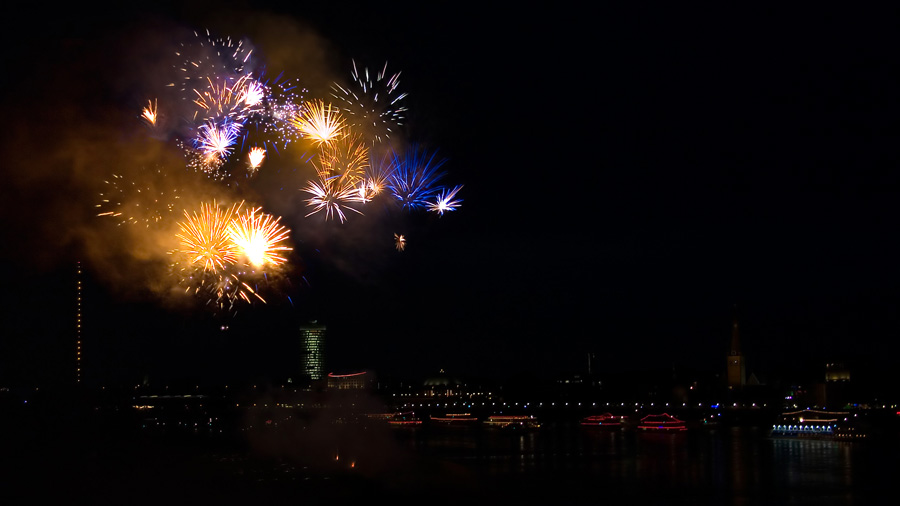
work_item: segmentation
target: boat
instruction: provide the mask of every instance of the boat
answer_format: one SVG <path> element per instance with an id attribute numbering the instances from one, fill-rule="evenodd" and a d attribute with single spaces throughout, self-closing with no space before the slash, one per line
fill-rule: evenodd
<path id="1" fill-rule="evenodd" d="M 431 415 L 429 418 L 432 425 L 447 427 L 468 427 L 477 424 L 479 419 L 470 413 L 448 413 L 442 416 L 437 416 Z"/>
<path id="2" fill-rule="evenodd" d="M 580 425 L 584 426 L 584 427 L 617 429 L 622 428 L 626 418 L 625 416 L 616 416 L 609 413 L 605 413 L 600 415 L 592 415 L 584 418 L 580 421 Z"/>
<path id="3" fill-rule="evenodd" d="M 826 439 L 858 439 L 866 436 L 865 431 L 852 422 L 847 411 L 835 411 L 811 409 L 806 409 L 782 413 L 772 428 L 770 435 L 775 438 Z"/>
<path id="4" fill-rule="evenodd" d="M 534 416 L 522 415 L 491 415 L 483 422 L 486 427 L 502 429 L 509 431 L 514 431 L 540 428 L 540 424 Z"/>
<path id="5" fill-rule="evenodd" d="M 370 419 L 379 420 L 384 422 L 391 427 L 416 427 L 422 425 L 422 420 L 417 417 L 414 412 L 410 411 L 408 412 L 380 413 L 367 414 L 366 416 Z"/>
<path id="6" fill-rule="evenodd" d="M 654 414 L 647 415 L 641 419 L 637 427 L 639 430 L 649 432 L 680 432 L 688 430 L 684 421 L 666 413 Z"/>

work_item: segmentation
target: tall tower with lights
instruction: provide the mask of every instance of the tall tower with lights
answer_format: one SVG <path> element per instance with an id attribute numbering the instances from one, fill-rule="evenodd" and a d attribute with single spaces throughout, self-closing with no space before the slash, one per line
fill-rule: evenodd
<path id="1" fill-rule="evenodd" d="M 744 357 L 741 351 L 739 329 L 736 311 L 735 312 L 733 323 L 730 350 L 727 356 L 727 368 L 726 372 L 727 386 L 729 390 L 739 390 L 744 386 L 746 381 L 745 364 Z"/>
<path id="2" fill-rule="evenodd" d="M 76 340 L 75 345 L 75 375 L 76 383 L 80 384 L 82 380 L 82 298 L 83 294 L 82 275 L 82 267 L 79 260 L 76 264 L 76 287 L 75 336 Z"/>
<path id="3" fill-rule="evenodd" d="M 309 324 L 300 327 L 302 363 L 302 371 L 303 376 L 311 381 L 316 381 L 321 380 L 324 376 L 325 366 L 324 359 L 326 326 L 318 324 L 316 320 L 312 320 Z"/>

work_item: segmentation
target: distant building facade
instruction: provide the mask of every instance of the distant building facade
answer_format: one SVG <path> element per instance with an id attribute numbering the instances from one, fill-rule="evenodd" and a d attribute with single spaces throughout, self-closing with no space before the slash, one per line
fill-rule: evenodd
<path id="1" fill-rule="evenodd" d="M 315 319 L 308 324 L 300 327 L 301 348 L 302 374 L 305 378 L 311 381 L 319 381 L 324 377 L 325 365 L 325 346 L 326 326 L 318 324 Z"/>
<path id="2" fill-rule="evenodd" d="M 851 373 L 849 368 L 842 362 L 827 362 L 825 366 L 824 400 L 823 405 L 832 408 L 837 408 L 844 407 L 853 402 L 853 391 L 851 381 Z"/>
<path id="3" fill-rule="evenodd" d="M 730 350 L 727 356 L 726 374 L 727 386 L 729 390 L 739 390 L 743 388 L 746 383 L 746 369 L 744 357 L 741 351 L 739 328 L 736 315 L 733 322 Z"/>
<path id="4" fill-rule="evenodd" d="M 361 390 L 368 389 L 373 382 L 373 374 L 366 371 L 344 374 L 329 373 L 327 376 L 327 388 L 330 390 Z"/>

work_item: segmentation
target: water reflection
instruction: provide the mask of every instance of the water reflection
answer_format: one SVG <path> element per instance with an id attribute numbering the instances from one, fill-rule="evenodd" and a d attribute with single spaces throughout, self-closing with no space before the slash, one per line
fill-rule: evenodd
<path id="1" fill-rule="evenodd" d="M 889 473 L 883 460 L 894 447 L 857 442 L 770 438 L 765 430 L 749 427 L 723 428 L 675 433 L 645 433 L 616 430 L 589 430 L 574 424 L 550 424 L 537 431 L 520 434 L 502 434 L 488 431 L 424 432 L 408 441 L 418 454 L 457 463 L 493 480 L 514 480 L 528 490 L 565 487 L 570 497 L 614 496 L 652 499 L 678 498 L 701 504 L 861 504 L 890 494 L 889 478 L 880 483 L 873 482 L 872 467 L 882 465 L 876 475 Z"/>

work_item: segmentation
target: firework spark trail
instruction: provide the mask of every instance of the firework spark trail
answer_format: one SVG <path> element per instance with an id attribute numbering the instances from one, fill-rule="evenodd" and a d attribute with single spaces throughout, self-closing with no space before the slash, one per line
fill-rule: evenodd
<path id="1" fill-rule="evenodd" d="M 132 181 L 119 174 L 112 174 L 111 178 L 103 181 L 109 188 L 100 193 L 100 203 L 95 205 L 99 212 L 96 216 L 117 218 L 120 225 L 142 223 L 148 227 L 159 222 L 173 213 L 180 197 L 177 188 L 173 188 L 165 180 L 166 172 L 159 168 L 153 171 L 141 170 Z"/>
<path id="2" fill-rule="evenodd" d="M 213 305 L 220 310 L 236 310 L 236 304 L 242 300 L 248 303 L 252 303 L 251 295 L 265 304 L 265 299 L 252 287 L 240 278 L 243 272 L 222 273 L 212 277 L 208 272 L 200 275 L 188 275 L 181 282 L 186 285 L 184 293 L 194 293 L 194 295 L 208 295 L 207 304 Z"/>
<path id="3" fill-rule="evenodd" d="M 394 127 L 402 125 L 403 114 L 407 109 L 400 104 L 401 100 L 406 97 L 406 93 L 395 93 L 399 83 L 399 72 L 387 77 L 387 61 L 381 71 L 376 73 L 374 82 L 367 67 L 360 76 L 355 60 L 352 60 L 352 69 L 351 76 L 358 89 L 354 90 L 336 83 L 332 84 L 332 96 L 342 101 L 339 109 L 347 115 L 348 127 L 366 132 L 374 141 L 379 142 L 389 139 Z"/>
<path id="4" fill-rule="evenodd" d="M 284 80 L 280 74 L 272 83 L 261 79 L 252 82 L 259 83 L 261 96 L 258 103 L 254 104 L 246 119 L 244 132 L 245 138 L 251 131 L 258 132 L 263 136 L 258 140 L 265 146 L 270 146 L 277 151 L 279 145 L 283 148 L 297 139 L 297 131 L 291 121 L 301 113 L 306 89 L 300 86 L 296 80 Z M 247 89 L 247 103 L 252 102 L 256 99 L 251 97 L 255 90 Z"/>
<path id="5" fill-rule="evenodd" d="M 253 80 L 251 76 L 241 76 L 232 85 L 227 78 L 214 82 L 212 78 L 207 78 L 208 86 L 200 90 L 194 89 L 196 97 L 193 102 L 205 112 L 204 121 L 218 121 L 227 120 L 242 124 L 261 102 L 266 93 L 265 88 L 257 81 Z"/>
<path id="6" fill-rule="evenodd" d="M 225 159 L 220 157 L 215 153 L 207 154 L 195 148 L 192 140 L 191 144 L 186 144 L 180 140 L 176 142 L 177 146 L 184 152 L 187 168 L 193 169 L 196 172 L 200 172 L 212 179 L 223 180 L 231 174 L 224 169 Z"/>
<path id="7" fill-rule="evenodd" d="M 175 53 L 181 60 L 176 66 L 180 80 L 179 85 L 173 83 L 169 86 L 178 86 L 181 91 L 192 97 L 195 83 L 202 88 L 202 83 L 212 77 L 237 78 L 243 75 L 249 64 L 252 53 L 244 44 L 243 40 L 235 43 L 230 37 L 215 39 L 206 30 L 206 38 L 201 37 L 197 32 L 193 32 L 197 40 L 193 43 L 181 43 L 181 49 Z"/>
<path id="8" fill-rule="evenodd" d="M 435 197 L 441 188 L 435 184 L 445 174 L 438 171 L 447 159 L 435 160 L 436 153 L 429 154 L 426 150 L 421 150 L 416 147 L 411 147 L 401 156 L 394 152 L 391 171 L 388 183 L 388 188 L 401 207 L 409 210 L 425 208 L 429 205 L 429 200 Z"/>
<path id="9" fill-rule="evenodd" d="M 192 216 L 185 210 L 185 221 L 179 223 L 180 233 L 175 235 L 180 241 L 180 247 L 179 252 L 186 254 L 189 266 L 200 266 L 204 272 L 217 273 L 228 265 L 233 264 L 237 261 L 237 248 L 229 236 L 228 229 L 242 204 L 234 204 L 229 209 L 219 205 L 214 201 L 210 203 L 202 203 L 199 212 L 195 211 Z"/>
<path id="10" fill-rule="evenodd" d="M 392 160 L 392 154 L 389 154 L 380 160 L 376 160 L 370 156 L 370 161 L 363 177 L 363 180 L 359 186 L 359 190 L 360 198 L 366 201 L 371 200 L 385 189 L 389 183 L 393 165 Z"/>
<path id="11" fill-rule="evenodd" d="M 320 100 L 311 100 L 304 103 L 301 111 L 291 118 L 291 123 L 301 136 L 312 140 L 317 146 L 331 142 L 342 137 L 345 132 L 345 123 L 337 108 Z"/>
<path id="12" fill-rule="evenodd" d="M 395 247 L 400 252 L 404 251 L 406 246 L 406 239 L 404 235 L 400 234 L 394 233 Z"/>
<path id="13" fill-rule="evenodd" d="M 271 215 L 260 212 L 261 208 L 249 209 L 232 221 L 227 230 L 228 236 L 237 247 L 242 255 L 246 257 L 253 267 L 260 268 L 266 265 L 278 266 L 286 261 L 285 257 L 281 256 L 281 252 L 291 251 L 292 248 L 284 244 L 290 234 L 290 230 L 279 223 L 280 218 L 275 218 Z"/>
<path id="14" fill-rule="evenodd" d="M 322 145 L 319 155 L 319 164 L 316 169 L 329 176 L 343 175 L 352 180 L 354 184 L 358 181 L 363 179 L 369 166 L 369 150 L 358 135 L 350 134 L 337 141 Z"/>
<path id="15" fill-rule="evenodd" d="M 458 185 L 451 189 L 442 189 L 436 197 L 436 201 L 428 204 L 428 210 L 435 212 L 442 216 L 444 212 L 455 211 L 460 205 L 463 199 L 458 199 L 454 200 L 454 198 L 462 187 L 462 185 Z"/>

